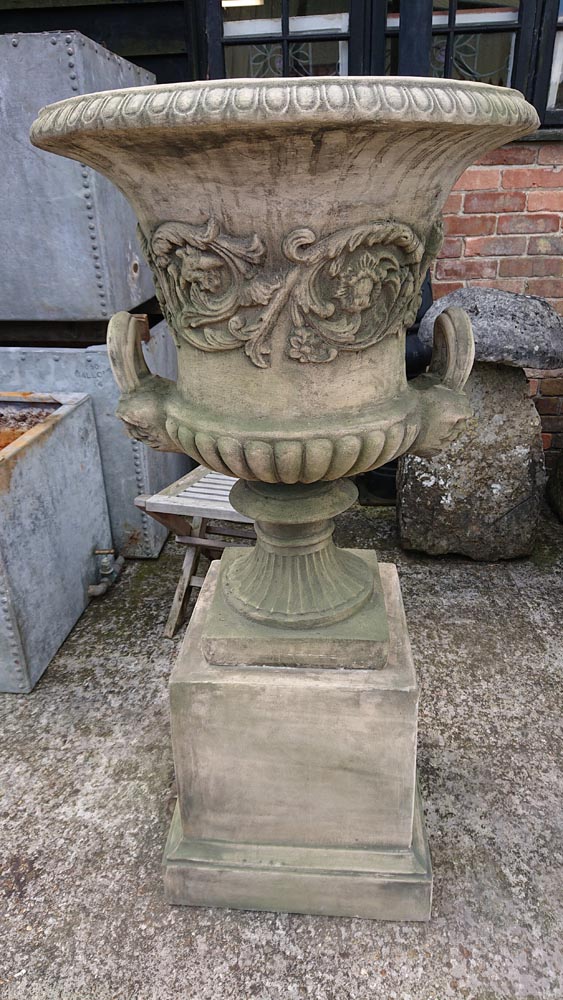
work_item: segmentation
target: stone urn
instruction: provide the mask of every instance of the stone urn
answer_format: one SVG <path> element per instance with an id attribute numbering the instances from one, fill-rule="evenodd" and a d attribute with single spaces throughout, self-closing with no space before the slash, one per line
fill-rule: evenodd
<path id="1" fill-rule="evenodd" d="M 130 434 L 157 449 L 184 452 L 215 471 L 239 477 L 230 497 L 234 506 L 256 521 L 257 543 L 253 549 L 227 550 L 217 580 L 204 589 L 176 677 L 175 759 L 180 789 L 179 812 L 168 853 L 173 900 L 385 916 L 378 895 L 331 890 L 278 891 L 271 867 L 290 862 L 270 858 L 264 844 L 275 841 L 291 851 L 320 844 L 337 852 L 359 843 L 415 852 L 411 838 L 422 823 L 415 790 L 416 689 L 402 614 L 398 584 L 379 571 L 375 554 L 340 550 L 332 542 L 333 518 L 358 496 L 350 478 L 408 452 L 428 456 L 455 438 L 471 413 L 462 390 L 474 360 L 470 320 L 460 308 L 443 312 L 435 324 L 433 357 L 428 372 L 407 384 L 405 369 L 405 333 L 416 317 L 422 281 L 442 242 L 441 209 L 458 176 L 479 156 L 538 127 L 537 114 L 518 92 L 475 83 L 403 78 L 318 78 L 217 81 L 148 87 L 75 97 L 42 110 L 31 131 L 34 145 L 81 161 L 109 177 L 129 199 L 138 217 L 140 237 L 178 353 L 178 380 L 175 384 L 150 374 L 141 355 L 143 319 L 119 312 L 110 323 L 108 342 L 115 375 L 123 393 L 118 411 Z M 356 814 L 359 798 L 342 779 L 353 753 L 347 742 L 359 719 L 354 713 L 344 733 L 346 687 L 328 709 L 321 690 L 335 690 L 344 666 L 352 683 L 379 696 L 365 699 L 367 733 L 377 730 L 387 741 L 379 753 L 370 738 L 353 743 L 367 755 L 357 773 L 375 775 L 394 740 L 386 698 L 410 695 L 405 714 L 411 725 L 391 789 L 388 770 L 375 779 L 372 841 L 360 821 L 334 825 L 333 816 Z M 201 843 L 230 842 L 228 869 L 249 864 L 236 845 L 241 838 L 256 845 L 265 866 L 256 895 L 223 873 L 220 883 L 193 876 Z M 390 915 L 428 915 L 429 860 L 416 870 L 426 886 L 414 905 L 401 875 L 386 859 L 399 902 Z M 235 699 L 224 725 L 211 723 L 217 701 L 193 708 L 197 672 L 221 686 L 221 705 Z M 295 765 L 266 775 L 273 740 L 269 711 L 274 710 L 284 749 Z M 260 677 L 251 709 L 268 697 L 254 723 L 233 730 L 246 690 Z M 221 783 L 215 769 L 225 729 L 231 734 L 220 772 L 237 762 L 222 799 L 209 806 Z M 309 865 L 344 874 L 338 854 L 290 863 L 303 874 Z M 337 746 L 332 780 L 313 775 Z M 306 720 L 309 696 L 315 700 L 314 724 Z M 374 855 L 370 877 L 385 878 Z M 208 764 L 192 770 L 199 749 Z M 334 790 L 327 805 L 327 782 Z"/>

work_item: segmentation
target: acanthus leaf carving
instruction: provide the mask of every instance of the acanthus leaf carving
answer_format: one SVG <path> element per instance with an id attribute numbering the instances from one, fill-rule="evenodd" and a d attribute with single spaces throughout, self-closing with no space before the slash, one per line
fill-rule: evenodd
<path id="1" fill-rule="evenodd" d="M 413 324 L 418 309 L 420 288 L 429 263 L 437 253 L 441 240 L 441 225 L 434 225 L 425 245 L 408 225 L 394 220 L 381 220 L 343 229 L 319 239 L 310 228 L 294 229 L 282 242 L 283 255 L 290 265 L 282 275 L 265 269 L 267 247 L 257 234 L 237 238 L 221 232 L 218 222 L 211 217 L 205 227 L 176 222 L 161 223 L 149 239 L 141 233 L 143 249 L 156 277 L 160 304 L 179 341 L 184 340 L 205 352 L 242 348 L 257 367 L 269 367 L 270 335 L 282 310 L 287 306 L 292 324 L 287 346 L 288 356 L 303 363 L 326 363 L 335 359 L 340 351 L 357 351 L 371 346 L 387 335 Z"/>
<path id="2" fill-rule="evenodd" d="M 280 283 L 275 276 L 265 276 L 260 272 L 266 253 L 265 247 L 258 235 L 238 238 L 222 233 L 216 219 L 210 218 L 206 226 L 195 226 L 177 222 L 166 222 L 157 227 L 150 238 L 143 238 L 143 247 L 155 275 L 166 317 L 178 337 L 205 351 L 231 350 L 245 346 L 254 354 L 254 362 L 264 367 L 267 363 L 264 356 L 268 351 L 265 344 L 261 353 L 253 349 L 253 327 L 239 311 L 267 304 Z"/>

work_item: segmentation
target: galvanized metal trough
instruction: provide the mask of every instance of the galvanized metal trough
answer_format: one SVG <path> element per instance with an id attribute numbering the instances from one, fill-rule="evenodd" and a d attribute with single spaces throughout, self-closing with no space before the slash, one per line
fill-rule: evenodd
<path id="1" fill-rule="evenodd" d="M 87 394 L 48 394 L 24 392 L 0 393 L 0 692 L 29 693 L 88 603 L 88 587 L 98 582 L 98 554 L 112 549 L 111 532 L 92 405 Z"/>

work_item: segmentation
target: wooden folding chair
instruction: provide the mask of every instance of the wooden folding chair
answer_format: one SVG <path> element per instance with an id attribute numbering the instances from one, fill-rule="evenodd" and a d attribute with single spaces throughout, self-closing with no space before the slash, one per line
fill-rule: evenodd
<path id="1" fill-rule="evenodd" d="M 196 575 L 200 553 L 219 553 L 233 543 L 210 537 L 219 534 L 233 538 L 256 539 L 255 531 L 207 523 L 211 520 L 253 524 L 250 519 L 236 511 L 229 502 L 229 492 L 237 480 L 212 471 L 203 466 L 199 466 L 190 473 L 153 496 L 141 495 L 136 498 L 135 504 L 174 533 L 178 542 L 187 546 L 180 576 L 164 632 L 165 636 L 171 638 L 182 624 L 192 588 L 200 588 L 205 577 Z"/>

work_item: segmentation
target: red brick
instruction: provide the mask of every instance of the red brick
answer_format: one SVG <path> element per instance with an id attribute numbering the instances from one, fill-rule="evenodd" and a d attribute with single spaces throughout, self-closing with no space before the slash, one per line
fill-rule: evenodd
<path id="1" fill-rule="evenodd" d="M 559 190 L 529 191 L 527 206 L 529 212 L 544 211 L 556 211 L 563 212 L 563 188 Z"/>
<path id="2" fill-rule="evenodd" d="M 551 435 L 551 446 L 555 449 L 563 449 L 563 433 L 555 433 Z"/>
<path id="3" fill-rule="evenodd" d="M 506 258 L 499 261 L 499 276 L 508 277 L 529 276 L 533 274 L 534 258 L 520 257 L 515 258 Z"/>
<path id="4" fill-rule="evenodd" d="M 490 287 L 493 288 L 499 288 L 504 292 L 516 292 L 521 295 L 525 290 L 522 285 L 522 278 L 495 278 Z"/>
<path id="5" fill-rule="evenodd" d="M 543 297 L 563 297 L 563 278 L 535 278 L 533 277 L 524 279 L 526 293 L 536 295 Z"/>
<path id="6" fill-rule="evenodd" d="M 538 395 L 534 400 L 534 402 L 538 413 L 542 415 L 547 414 L 552 415 L 560 414 L 561 410 L 561 399 L 558 397 L 549 397 L 545 398 Z"/>
<path id="7" fill-rule="evenodd" d="M 455 216 L 447 216 L 444 220 L 444 225 L 445 233 L 450 236 L 467 236 L 490 235 L 495 232 L 496 222 L 496 216 L 492 215 L 459 215 Z"/>
<path id="8" fill-rule="evenodd" d="M 533 236 L 529 238 L 527 253 L 534 254 L 556 255 L 563 254 L 563 236 Z M 512 237 L 514 240 L 516 237 Z"/>
<path id="9" fill-rule="evenodd" d="M 559 314 L 563 316 L 563 298 L 547 298 L 549 303 Z"/>
<path id="10" fill-rule="evenodd" d="M 563 433 L 563 416 L 559 415 L 546 415 L 542 417 L 542 429 L 546 432 L 555 433 L 559 434 Z"/>
<path id="11" fill-rule="evenodd" d="M 537 256 L 531 259 L 534 266 L 533 275 L 545 277 L 559 277 L 563 276 L 563 257 Z"/>
<path id="12" fill-rule="evenodd" d="M 519 213 L 521 214 L 509 214 L 499 216 L 497 230 L 498 234 L 509 234 L 530 233 L 534 234 L 550 232 L 558 232 L 560 225 L 560 216 L 556 214 L 541 214 L 537 213 L 533 214 Z"/>
<path id="13" fill-rule="evenodd" d="M 463 244 L 463 240 L 460 238 L 445 238 L 440 251 L 440 258 L 456 258 L 462 256 Z"/>
<path id="14" fill-rule="evenodd" d="M 465 195 L 464 204 L 464 212 L 471 214 L 485 214 L 493 212 L 520 212 L 525 210 L 526 204 L 526 194 L 523 192 L 475 192 Z"/>
<path id="15" fill-rule="evenodd" d="M 500 186 L 501 172 L 500 168 L 496 167 L 470 167 L 461 176 L 454 186 L 453 191 L 498 190 Z"/>
<path id="16" fill-rule="evenodd" d="M 461 211 L 463 200 L 463 196 L 458 193 L 451 193 L 448 197 L 443 207 L 443 213 L 446 214 L 451 213 L 455 214 Z"/>
<path id="17" fill-rule="evenodd" d="M 537 394 L 539 385 L 539 379 L 530 379 L 528 382 L 529 395 L 533 397 Z"/>
<path id="18" fill-rule="evenodd" d="M 552 439 L 552 435 L 548 433 L 542 433 L 541 437 L 542 437 L 543 450 L 547 450 L 551 447 Z"/>
<path id="19" fill-rule="evenodd" d="M 504 276 L 525 276 L 546 277 L 550 278 L 563 276 L 563 258 L 559 257 L 537 256 L 527 257 L 528 256 L 502 259 L 499 263 L 499 275 Z"/>
<path id="20" fill-rule="evenodd" d="M 563 165 L 563 144 L 549 141 L 540 146 L 538 156 L 538 162 L 541 164 L 548 164 Z"/>
<path id="21" fill-rule="evenodd" d="M 490 279 L 472 279 L 467 283 L 472 287 L 479 287 L 496 288 L 505 291 L 522 294 L 524 291 L 522 279 L 511 279 L 494 277 Z"/>
<path id="22" fill-rule="evenodd" d="M 464 283 L 462 281 L 456 282 L 441 282 L 433 279 L 432 284 L 432 289 L 435 298 L 439 298 L 464 287 Z"/>
<path id="23" fill-rule="evenodd" d="M 558 377 L 556 378 L 546 378 L 542 380 L 541 391 L 542 396 L 563 396 L 563 377 Z"/>
<path id="24" fill-rule="evenodd" d="M 556 378 L 563 377 L 563 368 L 552 369 L 554 368 L 547 369 L 525 368 L 525 373 L 528 378 L 538 378 L 542 380 L 546 378 Z M 541 380 L 540 382 L 540 390 L 541 388 Z"/>
<path id="25" fill-rule="evenodd" d="M 548 166 L 544 167 L 524 167 L 509 167 L 502 171 L 502 188 L 509 189 L 528 190 L 532 188 L 558 188 L 563 187 L 563 167 Z"/>
<path id="26" fill-rule="evenodd" d="M 495 260 L 477 259 L 471 260 L 461 259 L 459 260 L 438 260 L 436 264 L 436 277 L 440 280 L 447 280 L 456 279 L 467 280 L 473 278 L 495 278 L 497 273 L 497 263 Z"/>
<path id="27" fill-rule="evenodd" d="M 523 236 L 493 236 L 487 237 L 466 238 L 465 253 L 467 257 L 482 256 L 513 256 L 525 253 L 526 249 L 526 238 Z"/>
<path id="28" fill-rule="evenodd" d="M 488 153 L 479 161 L 479 165 L 504 165 L 527 164 L 535 163 L 538 155 L 538 147 L 532 144 L 527 143 L 520 145 L 509 145 L 492 151 Z"/>

